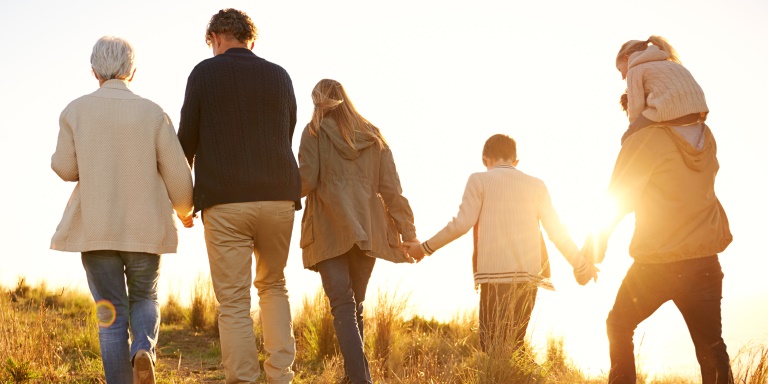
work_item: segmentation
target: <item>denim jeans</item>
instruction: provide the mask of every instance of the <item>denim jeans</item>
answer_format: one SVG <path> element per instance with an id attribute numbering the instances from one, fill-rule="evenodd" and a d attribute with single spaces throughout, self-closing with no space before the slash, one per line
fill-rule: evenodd
<path id="1" fill-rule="evenodd" d="M 160 263 L 160 255 L 146 253 L 105 250 L 82 252 L 82 261 L 87 277 L 89 288 L 96 303 L 96 312 L 99 324 L 99 341 L 106 380 L 108 384 L 124 384 L 133 382 L 132 359 L 139 350 L 147 350 L 154 360 L 160 322 L 160 313 L 157 293 Z M 133 341 L 130 340 L 128 331 L 129 325 Z"/>
<path id="2" fill-rule="evenodd" d="M 365 298 L 367 287 L 376 259 L 368 256 L 355 245 L 351 250 L 342 255 L 318 263 L 316 267 L 321 276 L 323 288 L 330 301 L 331 310 L 334 320 L 334 327 L 344 361 L 345 370 L 351 384 L 372 383 L 367 359 L 364 352 L 363 302 Z"/>
<path id="3" fill-rule="evenodd" d="M 610 346 L 611 366 L 609 376 L 609 384 L 634 384 L 636 380 L 633 337 L 637 325 L 652 314 L 666 301 L 672 300 L 680 311 L 686 323 L 694 345 L 702 376 L 702 384 L 729 384 L 733 382 L 726 346 L 722 338 L 721 307 L 723 274 L 717 256 L 707 257 L 661 264 L 643 264 L 635 262 L 630 268 L 618 292 L 615 303 L 607 319 L 607 330 Z"/>
<path id="4" fill-rule="evenodd" d="M 525 336 L 537 295 L 537 285 L 530 283 L 480 283 L 479 327 L 481 347 L 484 352 L 492 351 L 505 344 L 508 338 L 512 339 L 512 351 L 516 350 L 523 346 Z"/>

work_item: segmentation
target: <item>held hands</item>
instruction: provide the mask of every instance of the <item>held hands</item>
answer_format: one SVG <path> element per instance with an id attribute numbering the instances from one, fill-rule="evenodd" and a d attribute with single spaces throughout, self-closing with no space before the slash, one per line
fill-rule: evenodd
<path id="1" fill-rule="evenodd" d="M 575 268 L 573 272 L 575 277 L 578 284 L 583 286 L 587 284 L 591 280 L 597 282 L 598 275 L 599 269 L 595 265 L 588 261 L 584 265 L 579 268 Z"/>
<path id="2" fill-rule="evenodd" d="M 177 216 L 181 221 L 185 228 L 191 228 L 194 226 L 193 219 L 197 218 L 197 214 L 191 214 L 187 216 L 182 216 L 177 213 Z"/>
<path id="3" fill-rule="evenodd" d="M 407 252 L 408 256 L 417 262 L 419 262 L 423 259 L 425 255 L 420 245 L 422 243 L 417 239 L 413 239 L 408 241 L 403 242 L 404 248 L 404 252 Z"/>

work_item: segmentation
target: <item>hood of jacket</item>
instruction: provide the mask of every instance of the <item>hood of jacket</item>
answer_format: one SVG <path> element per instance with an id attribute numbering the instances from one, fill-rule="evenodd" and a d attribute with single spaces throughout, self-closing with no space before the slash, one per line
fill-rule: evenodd
<path id="1" fill-rule="evenodd" d="M 320 124 L 320 128 L 330 139 L 335 149 L 340 155 L 343 158 L 349 160 L 355 160 L 359 155 L 361 151 L 377 142 L 376 138 L 366 133 L 358 132 L 354 136 L 352 145 L 345 141 L 335 120 L 327 117 L 322 120 Z"/>
<path id="2" fill-rule="evenodd" d="M 633 67 L 637 65 L 653 61 L 662 61 L 667 60 L 670 56 L 669 54 L 663 51 L 655 46 L 651 45 L 645 50 L 636 52 L 630 55 L 628 62 L 628 69 Z"/>
<path id="3" fill-rule="evenodd" d="M 677 147 L 683 158 L 686 165 L 691 169 L 696 171 L 700 171 L 706 167 L 709 163 L 715 159 L 716 155 L 716 143 L 712 133 L 706 125 L 702 124 L 703 145 L 699 150 L 690 142 L 671 127 L 663 127 Z"/>

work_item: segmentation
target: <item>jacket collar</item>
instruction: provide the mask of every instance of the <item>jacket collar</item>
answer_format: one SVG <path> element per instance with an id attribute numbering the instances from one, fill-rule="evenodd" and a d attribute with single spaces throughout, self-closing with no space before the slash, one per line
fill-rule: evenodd
<path id="1" fill-rule="evenodd" d="M 111 79 L 104 82 L 101 86 L 101 88 L 115 89 L 119 90 L 130 91 L 128 88 L 128 83 L 126 80 L 116 79 Z"/>
<path id="2" fill-rule="evenodd" d="M 256 56 L 250 49 L 244 48 L 231 48 L 229 49 L 223 53 L 228 55 L 247 56 Z"/>

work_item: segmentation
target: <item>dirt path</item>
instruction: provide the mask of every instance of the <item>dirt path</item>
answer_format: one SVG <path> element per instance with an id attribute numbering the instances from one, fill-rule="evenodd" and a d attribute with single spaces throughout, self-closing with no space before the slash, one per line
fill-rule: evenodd
<path id="1" fill-rule="evenodd" d="M 218 337 L 196 332 L 180 325 L 162 326 L 160 333 L 157 356 L 157 380 L 159 384 L 168 383 L 220 383 L 224 381 L 224 373 L 221 366 L 221 355 Z"/>

